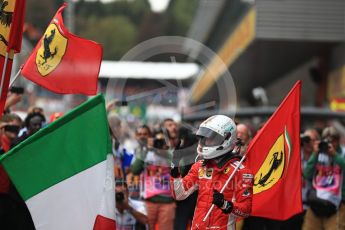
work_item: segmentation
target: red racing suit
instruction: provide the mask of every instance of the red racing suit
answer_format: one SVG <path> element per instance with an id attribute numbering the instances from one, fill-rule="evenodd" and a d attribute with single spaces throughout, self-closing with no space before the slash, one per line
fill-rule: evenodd
<path id="1" fill-rule="evenodd" d="M 192 167 L 187 175 L 183 178 L 172 178 L 173 194 L 176 200 L 182 200 L 186 198 L 196 190 L 198 190 L 198 196 L 192 224 L 192 229 L 217 229 L 215 230 L 235 229 L 236 218 L 241 218 L 248 217 L 251 212 L 253 188 L 253 175 L 249 169 L 242 165 L 238 169 L 234 176 L 229 183 L 223 193 L 225 200 L 233 202 L 233 211 L 229 214 L 225 214 L 221 209 L 216 206 L 214 206 L 213 210 L 205 222 L 202 221 L 212 205 L 213 197 L 213 189 L 220 191 L 227 180 L 239 163 L 238 159 L 229 159 L 223 166 L 219 167 L 210 159 L 205 165 L 202 160 L 195 163 Z"/>

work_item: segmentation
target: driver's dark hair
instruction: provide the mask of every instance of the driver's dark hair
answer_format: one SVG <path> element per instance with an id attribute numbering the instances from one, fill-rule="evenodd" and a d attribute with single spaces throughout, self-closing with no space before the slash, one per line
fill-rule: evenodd
<path id="1" fill-rule="evenodd" d="M 30 122 L 30 120 L 34 117 L 39 116 L 42 120 L 44 123 L 46 120 L 46 119 L 44 115 L 42 113 L 38 112 L 34 112 L 27 114 L 27 115 L 25 119 L 25 125 L 28 129 Z"/>

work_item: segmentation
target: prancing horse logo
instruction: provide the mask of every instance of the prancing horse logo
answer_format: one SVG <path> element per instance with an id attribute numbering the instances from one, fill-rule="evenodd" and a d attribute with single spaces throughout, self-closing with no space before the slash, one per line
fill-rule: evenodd
<path id="1" fill-rule="evenodd" d="M 256 194 L 264 191 L 269 189 L 280 180 L 284 172 L 285 167 L 288 165 L 288 158 L 285 153 L 285 143 L 284 138 L 288 139 L 282 133 L 276 140 L 266 156 L 266 157 L 259 169 L 256 173 L 254 179 L 253 193 Z"/>
<path id="2" fill-rule="evenodd" d="M 0 0 L 0 53 L 1 55 L 5 55 L 8 44 L 10 29 L 11 24 L 13 19 L 13 13 L 14 9 L 15 1 Z"/>
<path id="3" fill-rule="evenodd" d="M 36 65 L 40 74 L 43 76 L 45 76 L 52 72 L 60 63 L 66 51 L 67 43 L 67 39 L 61 33 L 56 24 L 52 23 L 48 27 L 41 41 L 40 47 L 37 52 L 36 57 Z"/>
<path id="4" fill-rule="evenodd" d="M 47 63 L 47 59 L 49 58 L 53 59 L 57 52 L 57 47 L 54 47 L 54 51 L 53 52 L 51 51 L 49 46 L 52 42 L 55 35 L 56 28 L 51 31 L 51 33 L 48 37 L 45 33 L 43 40 L 43 44 L 44 50 L 43 55 L 44 56 L 40 55 L 44 60 L 44 62 L 40 64 L 45 65 L 43 64 Z"/>

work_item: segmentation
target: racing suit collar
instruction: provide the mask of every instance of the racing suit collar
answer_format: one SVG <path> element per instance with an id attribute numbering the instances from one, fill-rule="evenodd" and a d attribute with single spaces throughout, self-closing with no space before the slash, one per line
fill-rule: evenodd
<path id="1" fill-rule="evenodd" d="M 218 169 L 222 169 L 226 164 L 229 161 L 233 159 L 241 160 L 241 156 L 237 154 L 233 154 L 231 151 L 223 155 L 213 159 L 204 159 L 203 162 L 203 166 L 211 164 L 217 166 Z"/>

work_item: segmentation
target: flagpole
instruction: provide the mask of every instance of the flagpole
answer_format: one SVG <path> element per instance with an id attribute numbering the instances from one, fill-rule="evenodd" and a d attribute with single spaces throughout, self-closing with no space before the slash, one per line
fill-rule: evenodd
<path id="1" fill-rule="evenodd" d="M 10 53 L 6 52 L 4 64 L 3 69 L 1 80 L 0 89 L 0 96 L 2 95 L 3 89 L 4 80 L 7 67 L 8 57 L 9 59 L 9 54 Z"/>
<path id="2" fill-rule="evenodd" d="M 227 180 L 226 182 L 223 186 L 220 192 L 221 193 L 223 193 L 225 189 L 237 171 L 242 164 L 242 163 L 244 160 L 246 156 L 246 153 L 241 159 L 239 163 L 234 170 Z M 212 205 L 205 216 L 203 220 L 203 222 L 205 222 L 214 208 L 215 205 L 213 203 Z"/>
<path id="3" fill-rule="evenodd" d="M 23 69 L 23 67 L 22 65 L 19 69 L 19 70 L 15 76 L 14 76 L 9 85 L 9 89 L 11 87 L 16 80 L 20 74 L 22 69 Z"/>

